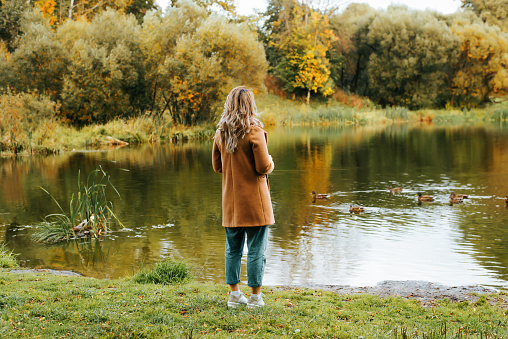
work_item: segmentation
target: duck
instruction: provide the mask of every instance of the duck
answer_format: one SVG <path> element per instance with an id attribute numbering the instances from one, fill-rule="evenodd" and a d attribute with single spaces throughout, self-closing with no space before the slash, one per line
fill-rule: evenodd
<path id="1" fill-rule="evenodd" d="M 427 195 L 421 195 L 423 194 L 419 192 L 417 195 L 418 195 L 418 201 L 419 203 L 424 202 L 429 202 L 434 201 L 434 197 Z"/>
<path id="2" fill-rule="evenodd" d="M 450 197 L 450 199 L 454 198 L 467 199 L 468 197 L 468 195 L 464 194 L 456 194 L 455 192 L 451 192 Z"/>
<path id="3" fill-rule="evenodd" d="M 402 190 L 402 188 L 398 187 L 394 188 L 391 186 L 388 187 L 388 188 L 391 193 L 400 193 Z"/>
<path id="4" fill-rule="evenodd" d="M 506 195 L 506 197 L 505 201 L 508 207 L 508 195 Z"/>
<path id="5" fill-rule="evenodd" d="M 311 192 L 313 199 L 329 199 L 329 195 L 327 194 L 318 194 L 314 191 Z"/>
<path id="6" fill-rule="evenodd" d="M 451 196 L 450 194 L 450 198 L 449 202 L 451 206 L 452 205 L 455 203 L 461 203 L 463 202 L 463 198 L 460 197 L 453 194 Z"/>
<path id="7" fill-rule="evenodd" d="M 358 213 L 364 212 L 364 208 L 359 206 L 352 206 L 351 204 L 349 211 L 352 215 L 354 213 L 356 214 L 360 214 Z"/>

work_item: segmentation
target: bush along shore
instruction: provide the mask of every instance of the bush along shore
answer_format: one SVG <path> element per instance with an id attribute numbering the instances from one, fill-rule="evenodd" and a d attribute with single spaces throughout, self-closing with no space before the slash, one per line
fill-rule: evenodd
<path id="1" fill-rule="evenodd" d="M 508 338 L 506 293 L 479 295 L 468 301 L 452 302 L 446 299 L 433 300 L 427 303 L 393 296 L 381 297 L 369 294 L 342 294 L 319 289 L 299 288 L 264 288 L 266 307 L 252 309 L 244 307 L 227 309 L 228 288 L 224 285 L 192 281 L 189 265 L 170 261 L 160 263 L 129 278 L 110 280 L 102 280 L 76 276 L 65 276 L 42 273 L 0 270 L 0 337 L 19 338 L 23 337 L 136 338 L 229 338 L 234 337 L 285 338 Z"/>
<path id="2" fill-rule="evenodd" d="M 130 144 L 176 142 L 191 140 L 210 140 L 215 132 L 215 123 L 210 121 L 191 126 L 175 125 L 172 116 L 167 112 L 157 116 L 148 115 L 129 119 L 118 119 L 102 124 L 95 124 L 77 128 L 56 118 L 55 112 L 59 107 L 46 97 L 26 94 L 22 96 L 3 94 L 2 99 L 4 108 L 2 112 L 3 117 L 0 121 L 0 154 L 4 156 L 36 154 L 50 154 L 87 148 L 108 148 L 121 147 Z M 406 108 L 400 107 L 381 109 L 368 103 L 359 107 L 350 107 L 334 101 L 311 104 L 284 99 L 274 95 L 258 95 L 256 99 L 262 122 L 267 126 L 348 125 L 386 124 L 397 123 L 423 122 L 436 124 L 450 122 L 456 123 L 479 122 L 502 123 L 508 121 L 508 104 L 497 104 L 489 108 L 472 110 L 428 110 L 410 111 Z"/>

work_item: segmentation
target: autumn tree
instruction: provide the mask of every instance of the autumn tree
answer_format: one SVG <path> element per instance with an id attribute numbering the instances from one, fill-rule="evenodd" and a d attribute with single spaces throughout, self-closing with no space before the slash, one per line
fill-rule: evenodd
<path id="1" fill-rule="evenodd" d="M 24 11 L 28 9 L 29 5 L 25 1 L 13 0 L 2 0 L 2 4 L 0 7 L 0 40 L 4 42 L 4 46 L 11 52 L 15 49 L 15 41 L 18 36 L 21 35 L 21 21 Z"/>
<path id="2" fill-rule="evenodd" d="M 452 32 L 445 22 L 438 20 L 433 13 L 412 11 L 404 7 L 391 7 L 386 11 L 380 12 L 369 26 L 368 43 L 374 50 L 370 58 L 368 66 L 369 80 L 369 96 L 383 105 L 398 106 L 406 106 L 413 108 L 436 106 L 443 107 L 449 98 L 448 88 L 451 82 L 452 73 L 451 66 L 455 61 L 458 53 L 459 40 Z"/>
<path id="3" fill-rule="evenodd" d="M 108 9 L 113 9 L 122 13 L 134 15 L 140 23 L 148 11 L 156 9 L 155 0 L 35 0 L 34 4 L 44 15 L 50 22 L 51 26 L 60 26 L 67 20 L 83 20 L 90 21 L 97 15 Z"/>
<path id="4" fill-rule="evenodd" d="M 462 106 L 469 107 L 489 102 L 491 97 L 505 95 L 508 93 L 508 34 L 501 31 L 499 27 L 489 25 L 481 21 L 471 22 L 457 21 L 452 27 L 453 32 L 460 40 L 458 61 L 454 64 L 455 74 L 453 80 L 452 94 L 453 92 L 452 104 L 456 103 Z"/>
<path id="5" fill-rule="evenodd" d="M 233 86 L 245 85 L 257 91 L 264 89 L 263 82 L 267 67 L 263 46 L 258 41 L 256 34 L 249 29 L 246 25 L 229 22 L 227 18 L 215 15 L 203 17 L 204 12 L 187 1 L 180 1 L 173 10 L 175 15 L 182 17 L 187 16 L 186 25 L 179 29 L 186 29 L 189 33 L 178 39 L 171 54 L 167 55 L 163 65 L 159 70 L 160 74 L 160 92 L 165 106 L 170 110 L 175 122 L 182 124 L 192 124 L 198 121 L 214 119 L 219 112 L 218 105 Z M 194 14 L 194 20 L 189 20 L 188 14 Z"/>
<path id="6" fill-rule="evenodd" d="M 36 10 L 30 10 L 25 12 L 21 20 L 20 28 L 24 33 L 19 38 L 17 42 L 17 47 L 4 65 L 0 65 L 1 68 L 5 67 L 10 70 L 10 79 L 8 79 L 8 85 L 12 88 L 22 92 L 28 92 L 36 90 L 40 93 L 45 94 L 50 96 L 52 100 L 59 100 L 62 87 L 62 79 L 66 69 L 68 57 L 67 51 L 63 49 L 61 44 L 56 40 L 54 31 L 51 28 L 48 20 L 43 17 L 40 11 Z"/>
<path id="7" fill-rule="evenodd" d="M 268 19 L 265 25 L 266 42 L 271 64 L 271 72 L 281 79 L 284 89 L 291 93 L 305 93 L 308 103 L 312 92 L 316 93 L 321 92 L 325 97 L 333 92 L 332 88 L 333 84 L 330 80 L 330 53 L 337 39 L 330 26 L 328 17 L 317 10 L 310 8 L 308 4 L 302 5 L 293 0 L 275 0 L 270 3 L 267 11 Z"/>
<path id="8" fill-rule="evenodd" d="M 65 118 L 76 124 L 85 124 L 93 122 L 105 122 L 118 117 L 126 117 L 141 113 L 146 109 L 146 88 L 144 80 L 144 65 L 139 43 L 139 36 L 140 28 L 135 18 L 112 10 L 108 10 L 94 18 L 91 23 L 71 22 L 66 23 L 61 29 L 62 43 L 70 47 L 69 56 L 70 61 L 67 73 L 63 76 L 64 82 L 62 93 L 62 112 Z"/>
<path id="9" fill-rule="evenodd" d="M 159 116 L 170 107 L 170 95 L 171 85 L 168 76 L 168 70 L 164 64 L 167 58 L 173 53 L 179 39 L 187 35 L 193 35 L 199 27 L 208 16 L 204 8 L 198 6 L 194 3 L 190 1 L 182 1 L 166 9 L 164 15 L 159 12 L 152 12 L 147 15 L 144 20 L 140 36 L 140 44 L 146 69 L 145 78 L 148 87 L 149 109 L 153 115 Z"/>
<path id="10" fill-rule="evenodd" d="M 481 18 L 486 24 L 498 26 L 502 30 L 508 33 L 508 0 L 461 0 L 462 4 L 462 8 L 466 9 L 471 10 Z"/>
<path id="11" fill-rule="evenodd" d="M 343 57 L 339 62 L 332 62 L 332 76 L 337 87 L 347 91 L 363 95 L 367 95 L 368 85 L 368 77 L 367 68 L 370 56 L 374 50 L 368 42 L 367 35 L 369 31 L 369 27 L 378 12 L 366 4 L 362 4 L 352 3 L 343 12 L 332 16 L 330 21 L 331 26 L 338 38 L 336 44 L 335 51 Z"/>

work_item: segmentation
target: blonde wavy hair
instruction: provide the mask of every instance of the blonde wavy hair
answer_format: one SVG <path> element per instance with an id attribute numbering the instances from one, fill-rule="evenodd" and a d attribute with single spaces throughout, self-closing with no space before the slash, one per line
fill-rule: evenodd
<path id="1" fill-rule="evenodd" d="M 233 89 L 229 94 L 224 105 L 224 110 L 217 126 L 220 134 L 220 143 L 224 143 L 227 152 L 234 153 L 238 147 L 238 143 L 245 135 L 249 133 L 252 127 L 257 126 L 263 127 L 261 122 L 255 117 L 258 116 L 253 91 L 245 87 L 241 86 Z"/>

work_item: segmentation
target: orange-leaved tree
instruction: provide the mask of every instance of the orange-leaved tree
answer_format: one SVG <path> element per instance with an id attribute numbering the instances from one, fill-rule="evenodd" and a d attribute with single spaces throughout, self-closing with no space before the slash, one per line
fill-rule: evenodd
<path id="1" fill-rule="evenodd" d="M 491 97 L 507 95 L 508 91 L 508 34 L 501 31 L 498 27 L 479 22 L 465 24 L 462 22 L 452 26 L 453 31 L 460 39 L 460 52 L 458 61 L 455 65 L 455 74 L 453 79 L 452 94 L 453 92 L 452 104 L 458 104 L 462 107 L 469 107 L 485 103 L 490 101 Z"/>
<path id="2" fill-rule="evenodd" d="M 273 55 L 270 59 L 272 66 L 271 71 L 282 81 L 284 89 L 291 93 L 304 92 L 308 103 L 312 92 L 319 92 L 326 96 L 332 93 L 332 87 L 333 83 L 330 78 L 330 68 L 329 53 L 337 39 L 330 26 L 328 16 L 312 8 L 307 4 L 301 4 L 296 1 L 288 1 L 277 10 L 272 13 L 271 30 L 267 40 L 269 51 Z"/>

